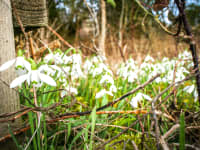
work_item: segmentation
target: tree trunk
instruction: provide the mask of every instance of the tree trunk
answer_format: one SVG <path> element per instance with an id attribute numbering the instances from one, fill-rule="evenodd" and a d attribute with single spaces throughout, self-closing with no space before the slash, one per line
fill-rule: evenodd
<path id="1" fill-rule="evenodd" d="M 106 4 L 105 0 L 101 0 L 100 2 L 101 8 L 101 32 L 99 40 L 99 51 L 100 55 L 105 56 L 105 46 L 106 32 Z"/>
<path id="2" fill-rule="evenodd" d="M 15 51 L 14 38 L 13 25 L 12 18 L 11 5 L 10 0 L 0 0 L 0 54 L 0 65 L 1 65 L 7 61 L 15 58 Z M 20 106 L 18 94 L 14 90 L 9 88 L 9 85 L 4 84 L 6 83 L 10 84 L 11 82 L 15 77 L 14 67 L 11 68 L 3 72 L 0 72 L 0 114 L 8 113 L 13 112 L 19 110 Z M 13 129 L 20 125 L 18 120 L 14 121 L 16 122 L 10 123 L 12 122 L 4 123 L 0 123 L 0 137 L 5 136 L 3 135 L 8 134 L 8 123 L 10 124 L 11 128 L 12 129 Z M 1 82 L 4 81 L 5 83 Z"/>

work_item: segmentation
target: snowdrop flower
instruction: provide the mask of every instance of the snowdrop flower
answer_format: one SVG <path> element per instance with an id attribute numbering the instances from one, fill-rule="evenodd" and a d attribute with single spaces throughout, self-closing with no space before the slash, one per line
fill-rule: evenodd
<path id="1" fill-rule="evenodd" d="M 191 94 L 195 89 L 195 86 L 193 85 L 189 86 L 187 86 L 182 90 L 184 91 Z"/>
<path id="2" fill-rule="evenodd" d="M 107 91 L 104 89 L 102 90 L 97 93 L 96 94 L 95 98 L 98 99 L 102 97 L 106 94 L 111 95 L 109 96 L 113 96 L 112 92 L 108 91 Z"/>
<path id="3" fill-rule="evenodd" d="M 115 84 L 111 85 L 109 91 L 111 92 L 115 92 L 113 93 L 117 92 L 117 89 L 115 85 L 113 85 Z"/>
<path id="4" fill-rule="evenodd" d="M 192 57 L 191 53 L 185 50 L 184 52 L 179 54 L 178 57 L 180 59 L 192 59 Z"/>
<path id="5" fill-rule="evenodd" d="M 77 64 L 81 65 L 82 63 L 82 59 L 80 54 L 73 54 L 71 57 L 73 64 Z"/>
<path id="6" fill-rule="evenodd" d="M 68 56 L 64 55 L 62 59 L 63 59 L 64 63 L 64 64 L 68 64 L 72 62 L 72 60 L 70 56 Z"/>
<path id="7" fill-rule="evenodd" d="M 131 71 L 129 72 L 128 81 L 129 83 L 133 83 L 138 77 L 138 75 L 136 71 L 135 72 Z"/>
<path id="8" fill-rule="evenodd" d="M 99 69 L 100 68 L 104 71 L 105 71 L 110 74 L 113 75 L 112 71 L 108 68 L 108 66 L 103 63 L 100 63 L 99 65 Z"/>
<path id="9" fill-rule="evenodd" d="M 69 75 L 71 68 L 68 66 L 64 67 L 63 66 L 63 71 L 68 75 Z"/>
<path id="10" fill-rule="evenodd" d="M 63 64 L 64 60 L 63 62 L 62 57 L 59 53 L 54 54 L 52 53 L 49 54 L 44 57 L 44 62 L 49 63 L 47 62 L 54 61 L 55 63 L 56 64 Z"/>
<path id="11" fill-rule="evenodd" d="M 90 73 L 89 72 L 93 67 L 93 65 L 91 61 L 87 60 L 86 60 L 83 67 L 86 73 Z"/>
<path id="12" fill-rule="evenodd" d="M 46 72 L 48 76 L 49 75 L 54 75 L 56 71 L 51 68 L 46 64 L 44 65 L 42 65 L 37 69 L 41 72 Z"/>
<path id="13" fill-rule="evenodd" d="M 114 83 L 114 81 L 113 77 L 107 74 L 103 76 L 102 77 L 100 81 L 100 84 L 107 83 L 115 84 Z"/>
<path id="14" fill-rule="evenodd" d="M 154 62 L 154 60 L 151 56 L 147 55 L 145 58 L 144 62 Z"/>
<path id="15" fill-rule="evenodd" d="M 105 61 L 106 61 L 106 57 L 102 56 L 94 56 L 92 60 L 90 60 L 94 63 L 101 63 Z"/>
<path id="16" fill-rule="evenodd" d="M 91 61 L 94 63 L 98 63 L 99 61 L 97 56 L 94 56 Z"/>
<path id="17" fill-rule="evenodd" d="M 140 66 L 140 68 L 146 70 L 150 70 L 152 67 L 153 66 L 149 63 L 144 62 L 144 64 L 143 62 Z"/>
<path id="18" fill-rule="evenodd" d="M 61 94 L 61 98 L 62 98 L 68 94 L 70 93 L 73 94 L 77 95 L 78 93 L 77 89 L 73 87 L 68 86 L 65 88 L 66 89 L 62 91 Z"/>
<path id="19" fill-rule="evenodd" d="M 187 67 L 189 68 L 193 68 L 193 66 L 194 66 L 192 61 L 188 63 Z"/>
<path id="20" fill-rule="evenodd" d="M 108 68 L 104 63 L 100 63 L 98 66 L 98 67 L 95 68 L 92 74 L 93 76 L 94 77 L 98 75 L 103 73 L 103 71 L 104 71 L 112 75 L 113 75 L 112 71 L 109 69 Z"/>
<path id="21" fill-rule="evenodd" d="M 18 86 L 21 86 L 22 83 L 26 81 L 27 81 L 27 82 L 30 86 L 30 82 L 32 82 L 35 87 L 40 87 L 44 81 L 47 85 L 48 84 L 52 86 L 56 86 L 56 82 L 49 76 L 42 73 L 41 74 L 39 70 L 28 70 L 30 71 L 26 74 L 18 77 L 14 80 L 12 82 L 10 85 L 10 88 L 14 88 Z"/>
<path id="22" fill-rule="evenodd" d="M 23 58 L 25 57 L 20 56 L 18 57 L 17 57 L 14 59 L 10 60 L 2 65 L 0 67 L 0 71 L 3 71 L 7 69 L 13 65 L 14 63 L 15 65 L 15 67 L 18 68 L 25 68 L 26 70 L 30 70 L 31 68 L 31 64 L 27 61 Z"/>
<path id="23" fill-rule="evenodd" d="M 134 108 L 138 107 L 138 102 L 142 100 L 143 99 L 145 99 L 150 101 L 153 99 L 147 95 L 146 95 L 142 93 L 136 93 L 138 94 L 134 97 L 132 99 L 130 103 L 133 108 Z"/>
<path id="24" fill-rule="evenodd" d="M 72 67 L 71 71 L 71 75 L 72 79 L 76 79 L 80 77 L 84 77 L 83 73 L 81 69 L 81 66 L 77 64 L 74 64 Z"/>
<path id="25" fill-rule="evenodd" d="M 50 65 L 49 67 L 53 69 L 54 69 L 55 73 L 54 71 L 51 75 L 53 75 L 51 76 L 55 75 L 56 71 L 57 72 L 57 78 L 60 78 L 63 74 L 64 76 L 64 73 L 61 68 L 56 65 Z"/>
<path id="26" fill-rule="evenodd" d="M 162 82 L 162 79 L 159 77 L 155 79 L 155 82 L 158 83 Z"/>
<path id="27" fill-rule="evenodd" d="M 190 94 L 194 93 L 193 94 L 195 102 L 198 100 L 198 96 L 197 87 L 196 89 L 195 85 L 190 85 L 192 86 L 187 86 L 182 90 Z"/>

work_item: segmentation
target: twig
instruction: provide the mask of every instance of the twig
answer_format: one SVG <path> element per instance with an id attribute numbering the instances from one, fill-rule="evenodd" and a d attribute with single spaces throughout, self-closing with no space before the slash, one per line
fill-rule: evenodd
<path id="1" fill-rule="evenodd" d="M 142 89 L 147 85 L 152 82 L 158 77 L 161 75 L 159 74 L 155 76 L 143 84 L 132 90 L 133 91 L 128 92 L 119 98 L 115 99 L 114 101 L 107 104 L 103 106 L 96 109 L 97 112 L 106 108 L 110 106 L 112 106 L 116 103 L 120 101 L 134 93 L 141 89 Z M 63 114 L 58 117 L 60 118 L 66 116 L 74 115 L 76 116 L 80 116 L 84 115 L 89 114 L 92 112 L 90 111 L 86 111 L 84 112 L 68 113 Z"/>
<path id="2" fill-rule="evenodd" d="M 95 32 L 94 37 L 97 37 L 99 34 L 99 25 L 98 20 L 95 14 L 94 13 L 93 9 L 91 9 L 88 5 L 86 0 L 84 0 L 84 2 L 90 13 L 95 23 L 96 30 L 96 34 Z"/>
<path id="3" fill-rule="evenodd" d="M 165 143 L 165 139 L 175 132 L 180 126 L 181 125 L 177 124 L 173 126 L 172 126 L 170 130 L 166 132 L 162 137 L 161 135 L 160 142 L 164 150 L 169 150 L 169 148 L 166 142 Z"/>
<path id="4" fill-rule="evenodd" d="M 66 46 L 70 48 L 75 48 L 73 46 L 63 39 L 61 35 L 60 35 L 53 29 L 49 26 L 47 24 L 47 28 L 51 31 L 53 32 L 51 33 L 54 33 Z"/>
<path id="5" fill-rule="evenodd" d="M 163 30 L 170 35 L 174 35 L 173 36 L 177 34 L 170 31 L 162 24 L 158 18 L 159 17 L 156 17 L 151 13 L 143 6 L 139 0 L 135 0 L 136 2 L 140 7 L 141 8 L 149 15 L 152 17 L 153 17 L 153 18 L 156 22 L 157 23 L 158 23 Z"/>
<path id="6" fill-rule="evenodd" d="M 139 150 L 136 144 L 132 139 L 131 142 L 133 146 L 134 150 Z"/>
<path id="7" fill-rule="evenodd" d="M 126 146 L 127 144 L 130 140 L 129 138 L 126 142 L 125 140 L 124 143 L 123 150 L 126 150 Z"/>
<path id="8" fill-rule="evenodd" d="M 195 146 L 189 144 L 185 144 L 185 147 L 190 148 L 196 150 L 200 150 L 200 148 L 199 147 L 195 147 Z M 178 143 L 172 143 L 171 145 L 177 146 L 181 145 Z"/>
<path id="9" fill-rule="evenodd" d="M 164 139 L 168 138 L 168 137 L 176 131 L 180 126 L 179 124 L 174 124 L 176 125 L 172 126 L 170 130 L 165 133 L 162 137 Z"/>
<path id="10" fill-rule="evenodd" d="M 13 132 L 14 135 L 17 135 L 26 131 L 30 129 L 30 126 L 26 126 L 28 127 L 25 127 Z M 11 134 L 7 134 L 6 136 L 0 138 L 0 142 L 4 141 L 9 138 L 11 138 Z"/>

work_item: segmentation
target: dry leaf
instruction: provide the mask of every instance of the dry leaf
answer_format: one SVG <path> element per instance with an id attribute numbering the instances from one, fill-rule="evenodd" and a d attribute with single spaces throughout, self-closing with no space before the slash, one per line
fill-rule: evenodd
<path id="1" fill-rule="evenodd" d="M 169 5 L 169 0 L 156 0 L 153 6 L 154 11 L 159 11 L 165 8 Z"/>

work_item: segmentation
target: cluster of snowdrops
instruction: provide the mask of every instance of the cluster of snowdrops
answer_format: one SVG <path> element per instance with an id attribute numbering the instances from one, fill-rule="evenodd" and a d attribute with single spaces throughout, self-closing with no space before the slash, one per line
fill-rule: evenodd
<path id="1" fill-rule="evenodd" d="M 170 83 L 182 80 L 189 75 L 193 66 L 191 54 L 187 51 L 180 53 L 177 58 L 172 59 L 164 58 L 161 60 L 155 60 L 149 55 L 145 58 L 142 64 L 139 64 L 131 58 L 126 61 L 126 63 L 121 63 L 118 68 L 114 73 L 111 68 L 105 63 L 107 58 L 100 56 L 92 56 L 88 58 L 83 58 L 80 52 L 71 49 L 65 52 L 58 50 L 51 52 L 44 57 L 37 63 L 34 60 L 25 58 L 20 50 L 16 58 L 0 65 L 0 71 L 3 71 L 14 65 L 17 73 L 18 77 L 10 83 L 10 88 L 14 88 L 18 87 L 21 88 L 27 87 L 30 89 L 34 87 L 37 91 L 44 92 L 51 87 L 55 89 L 60 89 L 57 98 L 64 98 L 70 95 L 76 96 L 78 100 L 89 99 L 94 99 L 101 102 L 99 106 L 108 102 L 108 100 L 103 102 L 102 99 L 108 99 L 112 100 L 124 94 L 134 88 L 150 79 L 157 74 L 162 74 L 152 84 L 151 90 L 145 89 L 141 90 L 129 97 L 129 105 L 133 108 L 137 108 L 138 104 L 152 100 L 155 95 L 155 91 L 151 93 L 153 87 L 155 87 L 158 91 L 167 87 Z M 197 93 L 195 84 L 195 80 L 191 80 L 182 84 L 182 88 L 179 89 L 177 95 L 184 97 L 186 104 L 188 99 L 192 99 L 194 103 L 197 101 Z"/>

